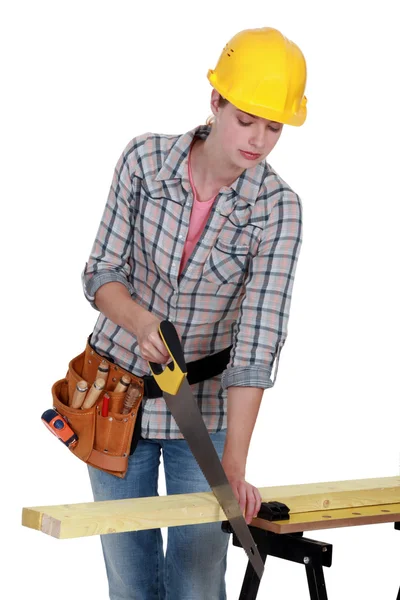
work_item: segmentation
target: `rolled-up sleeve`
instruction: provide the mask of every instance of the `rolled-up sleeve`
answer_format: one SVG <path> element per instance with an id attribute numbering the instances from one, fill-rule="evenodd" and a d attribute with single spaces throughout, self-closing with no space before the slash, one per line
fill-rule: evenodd
<path id="1" fill-rule="evenodd" d="M 83 290 L 86 298 L 96 310 L 95 295 L 98 289 L 107 282 L 120 282 L 133 294 L 133 289 L 129 279 L 132 267 L 132 214 L 135 209 L 136 191 L 136 177 L 134 170 L 136 161 L 135 156 L 138 144 L 132 144 L 125 149 L 116 166 L 106 205 L 89 258 L 82 273 L 82 280 Z"/>
<path id="2" fill-rule="evenodd" d="M 222 377 L 222 384 L 225 389 L 231 386 L 258 387 L 266 389 L 272 387 L 276 378 L 279 355 L 287 336 L 289 314 L 296 268 L 302 240 L 302 207 L 300 198 L 292 191 L 285 191 L 272 209 L 262 235 L 257 254 L 250 261 L 245 286 L 245 294 L 236 324 L 234 341 L 230 362 Z M 273 382 L 271 376 L 275 359 L 277 360 Z"/>

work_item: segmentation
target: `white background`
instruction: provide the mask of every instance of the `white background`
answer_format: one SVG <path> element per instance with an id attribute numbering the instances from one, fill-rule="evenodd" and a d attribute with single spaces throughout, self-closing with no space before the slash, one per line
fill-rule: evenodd
<path id="1" fill-rule="evenodd" d="M 0 17 L 0 37 L 2 61 L 1 125 L 2 287 L 2 406 L 2 577 L 2 598 L 106 599 L 108 595 L 99 537 L 57 540 L 21 526 L 21 507 L 92 501 L 86 466 L 70 454 L 41 424 L 40 414 L 51 406 L 50 385 L 65 374 L 69 358 L 81 351 L 97 317 L 81 293 L 80 274 L 89 254 L 107 196 L 116 160 L 129 140 L 142 132 L 182 133 L 205 121 L 210 112 L 207 70 L 213 68 L 225 43 L 240 29 L 275 26 L 302 48 L 308 63 L 308 119 L 302 128 L 287 127 L 268 161 L 301 196 L 304 208 L 304 242 L 296 277 L 287 344 L 282 353 L 277 385 L 265 393 L 248 460 L 248 479 L 259 487 L 399 475 L 399 302 L 398 281 L 400 199 L 398 183 L 399 97 L 399 53 L 396 2 L 316 1 L 191 2 L 77 1 L 45 2 L 3 2 Z M 334 544 L 333 566 L 325 571 L 329 599 L 395 600 L 400 582 L 400 534 L 389 524 L 312 532 L 310 537 Z M 270 558 L 258 598 L 307 600 L 309 596 L 302 566 Z M 237 599 L 247 561 L 241 549 L 230 548 L 227 578 L 229 600 Z"/>

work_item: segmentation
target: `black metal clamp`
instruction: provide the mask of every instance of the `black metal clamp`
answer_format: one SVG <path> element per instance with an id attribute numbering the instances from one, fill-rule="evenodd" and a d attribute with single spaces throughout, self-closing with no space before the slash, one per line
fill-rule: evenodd
<path id="1" fill-rule="evenodd" d="M 263 502 L 257 515 L 257 518 L 259 518 L 270 521 L 285 520 L 290 518 L 289 514 L 290 510 L 286 505 L 280 502 L 276 501 L 272 501 L 270 502 Z M 229 534 L 234 532 L 230 525 L 229 521 L 222 521 L 221 527 L 224 532 Z"/>
<path id="2" fill-rule="evenodd" d="M 259 518 L 270 521 L 284 520 L 288 520 L 290 517 L 290 509 L 283 503 L 276 501 L 262 503 L 259 511 L 256 518 Z"/>

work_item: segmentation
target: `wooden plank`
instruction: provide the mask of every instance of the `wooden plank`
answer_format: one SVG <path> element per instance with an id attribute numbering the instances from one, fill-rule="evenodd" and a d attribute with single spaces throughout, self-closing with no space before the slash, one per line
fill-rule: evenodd
<path id="1" fill-rule="evenodd" d="M 289 506 L 292 513 L 305 512 L 328 509 L 334 509 L 392 503 L 400 502 L 400 476 L 377 478 L 331 482 L 326 482 L 273 487 L 260 489 L 263 501 L 270 501 L 277 500 Z"/>
<path id="2" fill-rule="evenodd" d="M 211 492 L 195 494 L 186 494 L 156 497 L 75 504 L 24 508 L 22 518 L 23 525 L 60 539 L 174 526 L 221 521 L 226 518 L 215 497 Z M 329 509 L 331 510 L 388 504 L 400 503 L 400 477 L 387 477 L 370 479 L 284 486 L 278 486 L 259 488 L 264 502 L 277 500 L 289 506 L 292 515 Z"/>
<path id="3" fill-rule="evenodd" d="M 281 534 L 315 530 L 372 524 L 400 522 L 400 503 L 396 504 L 386 504 L 374 506 L 365 506 L 354 509 L 352 508 L 302 513 L 291 515 L 289 520 L 271 522 L 256 518 L 252 521 L 252 525 L 264 530 L 270 531 Z"/>
<path id="4" fill-rule="evenodd" d="M 221 521 L 226 518 L 216 499 L 212 493 L 208 493 L 174 495 L 157 497 L 108 501 L 27 508 L 23 508 L 22 524 L 26 526 L 60 539 L 130 531 L 136 531 L 153 528 Z"/>

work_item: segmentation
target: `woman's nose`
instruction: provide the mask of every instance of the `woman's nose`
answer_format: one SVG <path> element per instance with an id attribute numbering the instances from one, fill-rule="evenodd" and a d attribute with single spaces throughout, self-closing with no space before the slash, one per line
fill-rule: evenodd
<path id="1" fill-rule="evenodd" d="M 255 128 L 255 130 L 253 130 L 252 135 L 250 139 L 250 144 L 258 149 L 259 149 L 263 148 L 264 144 L 265 134 L 266 136 L 265 128 L 260 126 L 260 127 Z"/>

